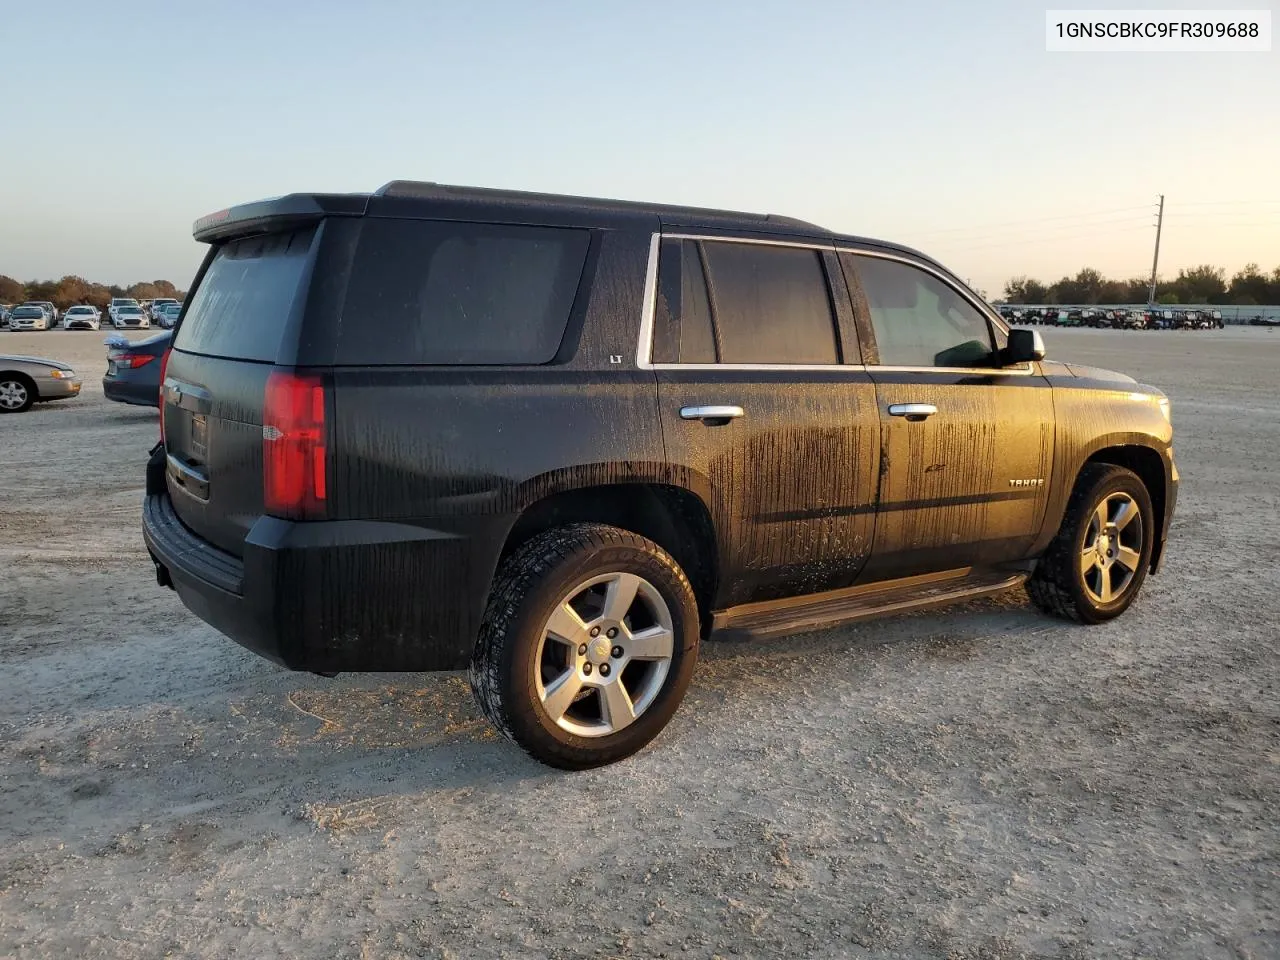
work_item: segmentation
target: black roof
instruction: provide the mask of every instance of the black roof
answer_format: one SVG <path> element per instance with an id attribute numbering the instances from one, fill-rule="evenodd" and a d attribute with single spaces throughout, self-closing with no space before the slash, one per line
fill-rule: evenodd
<path id="1" fill-rule="evenodd" d="M 570 209 L 600 215 L 649 218 L 656 217 L 664 223 L 685 225 L 728 226 L 752 230 L 775 229 L 825 237 L 830 231 L 806 221 L 774 214 L 758 214 L 665 204 L 442 184 L 431 182 L 396 180 L 383 185 L 371 196 L 381 198 L 408 199 L 440 203 L 466 203 L 471 205 L 492 207 L 496 210 L 517 211 L 536 209 L 545 211 Z"/>
<path id="2" fill-rule="evenodd" d="M 321 193 L 297 193 L 229 208 L 196 220 L 192 230 L 196 239 L 207 242 L 247 235 L 293 223 L 303 223 L 328 216 L 410 216 L 446 219 L 465 219 L 479 216 L 503 221 L 548 224 L 618 226 L 650 224 L 666 227 L 745 231 L 871 245 L 904 253 L 934 263 L 929 257 L 907 247 L 868 238 L 838 234 L 810 222 L 774 214 L 760 214 L 683 206 L 444 184 L 422 181 L 394 180 L 370 193 L 333 194 Z"/>

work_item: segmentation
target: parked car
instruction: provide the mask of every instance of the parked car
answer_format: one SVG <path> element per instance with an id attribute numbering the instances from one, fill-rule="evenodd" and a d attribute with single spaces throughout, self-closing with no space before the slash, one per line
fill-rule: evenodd
<path id="1" fill-rule="evenodd" d="M 116 316 L 118 311 L 123 308 L 135 308 L 141 311 L 141 306 L 136 299 L 130 298 L 112 298 L 108 306 L 107 315 L 110 322 L 115 326 Z"/>
<path id="2" fill-rule="evenodd" d="M 57 326 L 60 314 L 55 305 L 49 301 L 28 301 L 23 305 L 29 305 L 38 306 L 44 309 L 49 320 L 48 329 L 53 329 Z"/>
<path id="3" fill-rule="evenodd" d="M 27 356 L 0 356 L 0 413 L 13 413 L 24 412 L 37 402 L 44 402 L 70 398 L 78 395 L 82 385 L 81 380 L 70 366 L 59 361 Z"/>
<path id="4" fill-rule="evenodd" d="M 150 301 L 147 307 L 147 312 L 149 317 L 153 322 L 159 320 L 161 312 L 166 306 L 179 304 L 177 300 L 173 298 L 157 298 Z"/>
<path id="5" fill-rule="evenodd" d="M 172 332 L 167 330 L 148 338 L 132 342 L 118 334 L 114 334 L 105 341 L 108 348 L 106 373 L 102 382 L 104 394 L 109 400 L 136 405 L 158 407 L 161 371 L 163 357 L 170 344 Z"/>
<path id="6" fill-rule="evenodd" d="M 161 585 L 173 586 L 191 611 L 252 650 L 292 668 L 317 672 L 470 669 L 471 686 L 487 718 L 538 760 L 568 769 L 606 764 L 639 750 L 667 724 L 688 687 L 701 641 L 712 629 L 744 636 L 780 634 L 1006 590 L 1021 583 L 1043 610 L 1090 624 L 1121 615 L 1159 564 L 1178 489 L 1168 398 L 1123 374 L 1046 360 L 1038 331 L 1011 329 L 953 273 L 918 252 L 779 217 L 395 181 L 370 195 L 297 194 L 225 210 L 196 222 L 194 236 L 212 247 L 162 369 L 162 438 L 147 466 L 142 530 Z"/>
<path id="7" fill-rule="evenodd" d="M 113 326 L 118 329 L 135 328 L 145 329 L 150 327 L 150 322 L 142 308 L 127 306 L 118 306 L 115 311 L 113 321 Z"/>
<path id="8" fill-rule="evenodd" d="M 14 308 L 11 312 L 9 318 L 9 329 L 13 331 L 36 330 L 42 331 L 50 329 L 52 325 L 47 311 L 42 306 L 25 304 Z"/>
<path id="9" fill-rule="evenodd" d="M 49 301 L 25 301 L 19 306 L 24 307 L 34 307 L 40 309 L 45 315 L 47 322 L 46 326 L 39 329 L 53 329 L 57 323 L 58 317 L 58 312 L 56 307 Z"/>
<path id="10" fill-rule="evenodd" d="M 159 326 L 163 328 L 170 329 L 175 326 L 182 309 L 182 304 L 175 301 L 164 305 L 156 319 Z"/>
<path id="11" fill-rule="evenodd" d="M 7 329 L 8 318 L 9 314 L 13 307 L 11 304 L 0 304 L 0 329 Z"/>
<path id="12" fill-rule="evenodd" d="M 83 329 L 98 330 L 100 326 L 100 313 L 96 307 L 89 305 L 77 305 L 67 309 L 63 316 L 63 329 Z"/>

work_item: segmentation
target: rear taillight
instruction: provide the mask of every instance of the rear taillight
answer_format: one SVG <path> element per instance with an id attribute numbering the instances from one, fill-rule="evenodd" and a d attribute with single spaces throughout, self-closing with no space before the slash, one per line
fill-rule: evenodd
<path id="1" fill-rule="evenodd" d="M 159 382 L 160 440 L 164 444 L 165 436 L 164 422 L 165 402 L 165 381 L 167 372 L 167 368 L 172 347 L 165 349 L 161 359 Z"/>
<path id="2" fill-rule="evenodd" d="M 262 427 L 263 455 L 264 507 L 269 514 L 289 519 L 317 519 L 325 514 L 326 486 L 325 388 L 320 377 L 278 370 L 270 375 L 266 385 Z"/>
<path id="3" fill-rule="evenodd" d="M 116 355 L 112 358 L 118 367 L 139 368 L 156 359 L 154 355 L 147 354 L 124 353 Z"/>

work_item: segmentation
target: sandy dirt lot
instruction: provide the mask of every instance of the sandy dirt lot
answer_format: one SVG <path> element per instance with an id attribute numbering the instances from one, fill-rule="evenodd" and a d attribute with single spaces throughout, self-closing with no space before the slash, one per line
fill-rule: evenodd
<path id="1" fill-rule="evenodd" d="M 102 398 L 103 333 L 0 334 L 0 352 L 54 355 L 87 374 L 81 398 L 0 419 L 0 949 L 3 957 L 913 957 L 946 960 L 1029 957 L 1280 957 L 1280 484 L 1280 333 L 1236 328 L 1199 334 L 1047 330 L 1050 356 L 1127 370 L 1172 395 L 1183 488 L 1165 569 L 1124 619 L 1096 629 L 1063 624 L 1036 614 L 1021 595 L 760 644 L 708 644 L 687 700 L 670 728 L 641 755 L 608 769 L 571 775 L 540 768 L 484 725 L 461 675 L 308 676 L 288 673 L 252 656 L 190 616 L 172 593 L 157 587 L 138 532 L 143 462 L 157 434 L 156 415 Z"/>

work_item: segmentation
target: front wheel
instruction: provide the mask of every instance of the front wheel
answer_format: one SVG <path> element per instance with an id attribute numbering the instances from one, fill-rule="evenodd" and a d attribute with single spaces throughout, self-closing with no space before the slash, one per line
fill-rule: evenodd
<path id="1" fill-rule="evenodd" d="M 687 691 L 696 660 L 699 636 L 698 610 L 691 586 L 677 562 L 656 543 L 629 531 L 600 524 L 572 524 L 546 531 L 521 546 L 499 567 L 470 667 L 471 688 L 483 712 L 495 726 L 537 760 L 562 769 L 583 769 L 615 762 L 640 750 L 665 727 Z"/>
<path id="2" fill-rule="evenodd" d="M 1097 463 L 1087 465 L 1080 473 L 1065 512 L 1061 527 L 1025 586 L 1032 601 L 1043 610 L 1079 622 L 1097 624 L 1118 616 L 1134 602 L 1150 566 L 1155 532 L 1154 512 L 1146 486 L 1134 472 L 1119 466 Z"/>
<path id="3" fill-rule="evenodd" d="M 30 408 L 34 402 L 36 397 L 34 386 L 29 381 L 15 377 L 0 378 L 0 413 L 18 413 L 23 412 Z"/>

